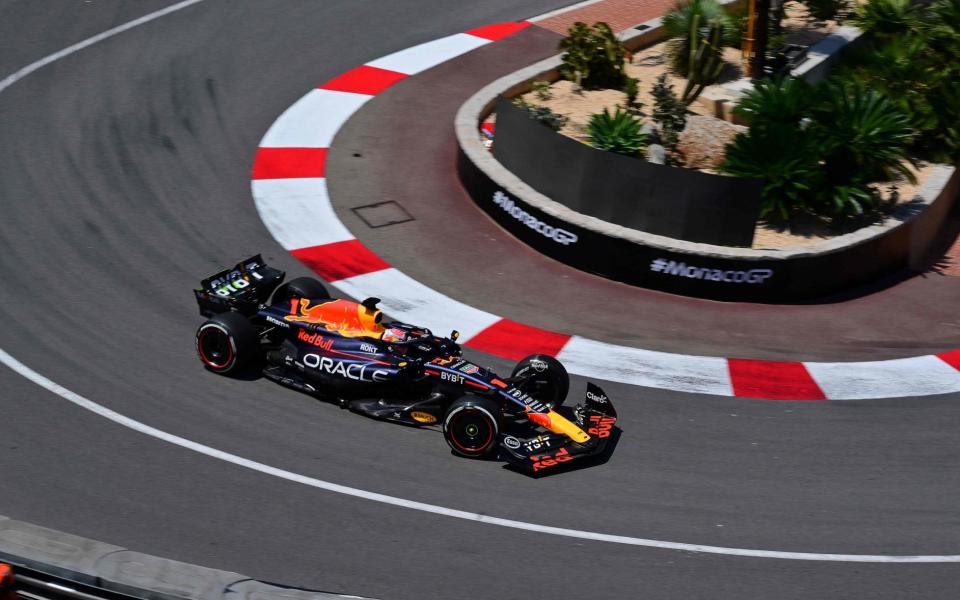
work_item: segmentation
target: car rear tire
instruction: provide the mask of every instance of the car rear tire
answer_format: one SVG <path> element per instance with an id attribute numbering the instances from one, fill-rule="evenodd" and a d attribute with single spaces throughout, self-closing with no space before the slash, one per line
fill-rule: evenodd
<path id="1" fill-rule="evenodd" d="M 500 407 L 497 402 L 487 398 L 468 396 L 454 401 L 447 410 L 443 423 L 443 436 L 455 454 L 471 458 L 481 458 L 494 452 L 498 445 L 500 424 Z"/>
<path id="2" fill-rule="evenodd" d="M 250 366 L 257 357 L 259 342 L 258 334 L 248 318 L 234 311 L 216 315 L 201 325 L 196 334 L 196 346 L 201 362 L 210 370 L 220 374 L 237 373 Z"/>
<path id="3" fill-rule="evenodd" d="M 510 377 L 516 379 L 515 385 L 538 400 L 554 409 L 562 405 L 569 391 L 569 376 L 566 370 L 558 360 L 548 355 L 541 354 L 529 355 L 517 363 Z"/>
<path id="4" fill-rule="evenodd" d="M 315 278 L 307 277 L 300 277 L 289 281 L 278 287 L 274 292 L 272 299 L 272 304 L 286 304 L 292 297 L 305 298 L 313 300 L 323 300 L 330 299 L 331 296 L 323 284 Z"/>

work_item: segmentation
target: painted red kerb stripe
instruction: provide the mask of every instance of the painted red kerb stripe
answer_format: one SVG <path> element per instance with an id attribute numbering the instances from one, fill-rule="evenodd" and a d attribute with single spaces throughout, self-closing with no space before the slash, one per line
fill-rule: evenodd
<path id="1" fill-rule="evenodd" d="M 471 338 L 464 345 L 471 348 L 513 360 L 519 360 L 528 355 L 540 353 L 556 356 L 569 340 L 571 336 L 550 331 L 515 322 L 507 319 L 502 319 Z"/>
<path id="2" fill-rule="evenodd" d="M 320 89 L 370 95 L 376 95 L 408 76 L 406 74 L 367 65 L 363 65 L 350 70 L 318 87 Z"/>
<path id="3" fill-rule="evenodd" d="M 493 41 L 504 38 L 530 26 L 531 22 L 521 21 L 519 22 L 511 22 L 494 24 L 466 31 L 465 33 Z"/>
<path id="4" fill-rule="evenodd" d="M 316 178 L 325 177 L 326 148 L 258 148 L 254 162 L 252 176 L 254 180 L 294 178 Z"/>
<path id="5" fill-rule="evenodd" d="M 728 363 L 734 395 L 740 397 L 779 400 L 827 400 L 826 396 L 810 375 L 805 366 L 799 362 L 786 362 L 736 359 L 728 359 Z"/>
<path id="6" fill-rule="evenodd" d="M 332 282 L 363 274 L 379 271 L 391 266 L 357 240 L 346 241 L 298 249 L 290 251 L 294 256 L 323 278 Z"/>
<path id="7" fill-rule="evenodd" d="M 956 369 L 960 371 L 960 349 L 956 350 L 953 350 L 942 353 L 936 355 L 937 357 L 951 366 Z"/>

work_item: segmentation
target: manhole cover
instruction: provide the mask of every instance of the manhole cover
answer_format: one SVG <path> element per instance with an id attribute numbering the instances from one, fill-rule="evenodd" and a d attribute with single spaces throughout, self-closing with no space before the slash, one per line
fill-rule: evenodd
<path id="1" fill-rule="evenodd" d="M 352 211 L 371 228 L 377 228 L 406 222 L 415 220 L 412 216 L 403 209 L 403 207 L 394 201 L 386 201 L 379 203 L 351 208 Z"/>

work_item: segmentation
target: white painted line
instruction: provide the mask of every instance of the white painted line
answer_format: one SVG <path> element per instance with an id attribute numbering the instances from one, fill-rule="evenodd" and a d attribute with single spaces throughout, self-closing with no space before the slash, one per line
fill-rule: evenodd
<path id="1" fill-rule="evenodd" d="M 577 336 L 573 336 L 556 357 L 571 373 L 634 385 L 693 393 L 700 393 L 727 396 L 733 395 L 727 360 L 723 358 L 680 355 L 614 345 Z"/>
<path id="2" fill-rule="evenodd" d="M 403 50 L 365 64 L 378 68 L 386 69 L 410 75 L 418 73 L 491 42 L 479 37 L 461 33 L 442 38 Z"/>
<path id="3" fill-rule="evenodd" d="M 150 436 L 213 458 L 262 473 L 319 489 L 403 508 L 486 524 L 551 535 L 601 542 L 683 551 L 749 557 L 817 561 L 881 563 L 960 563 L 960 555 L 869 555 L 791 552 L 733 548 L 665 541 L 548 526 L 503 518 L 414 501 L 346 486 L 298 474 L 244 458 L 154 428 L 115 412 L 63 387 L 28 367 L 0 349 L 0 362 L 27 379 L 74 404 L 120 425 Z"/>
<path id="4" fill-rule="evenodd" d="M 429 326 L 435 334 L 446 336 L 455 328 L 461 333 L 460 341 L 465 342 L 483 330 L 500 320 L 500 317 L 461 303 L 437 292 L 395 269 L 391 268 L 332 282 L 334 286 L 355 299 L 361 300 L 371 296 L 383 299 L 380 305 L 387 316 L 407 322 Z"/>
<path id="5" fill-rule="evenodd" d="M 286 110 L 272 125 L 260 143 L 260 147 L 317 148 L 329 148 L 338 130 L 359 108 L 374 96 L 329 90 L 313 89 Z"/>
<path id="6" fill-rule="evenodd" d="M 45 66 L 65 57 L 116 35 L 164 16 L 204 1 L 205 0 L 186 0 L 148 14 L 108 30 L 49 55 L 17 71 L 0 81 L 0 93 L 14 83 Z"/>
<path id="7" fill-rule="evenodd" d="M 295 178 L 290 179 L 253 180 L 251 186 L 256 208 L 262 221 L 276 241 L 286 250 L 292 250 L 354 239 L 353 235 L 337 217 L 330 203 L 325 178 Z"/>
<path id="8" fill-rule="evenodd" d="M 602 0 L 586 0 L 575 4 L 530 18 L 526 20 L 533 22 L 544 20 L 551 17 L 556 16 L 594 4 L 601 2 Z"/>
<path id="9" fill-rule="evenodd" d="M 830 400 L 869 399 L 914 396 L 922 396 L 960 392 L 960 372 L 935 356 L 928 355 L 884 361 L 835 363 L 804 363 L 810 374 Z"/>

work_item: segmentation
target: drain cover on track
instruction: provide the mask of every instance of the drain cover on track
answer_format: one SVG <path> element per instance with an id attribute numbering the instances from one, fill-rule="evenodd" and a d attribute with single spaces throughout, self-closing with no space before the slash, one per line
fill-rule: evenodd
<path id="1" fill-rule="evenodd" d="M 371 228 L 377 228 L 406 222 L 415 220 L 412 216 L 403 209 L 403 207 L 393 200 L 351 208 L 352 211 Z"/>

